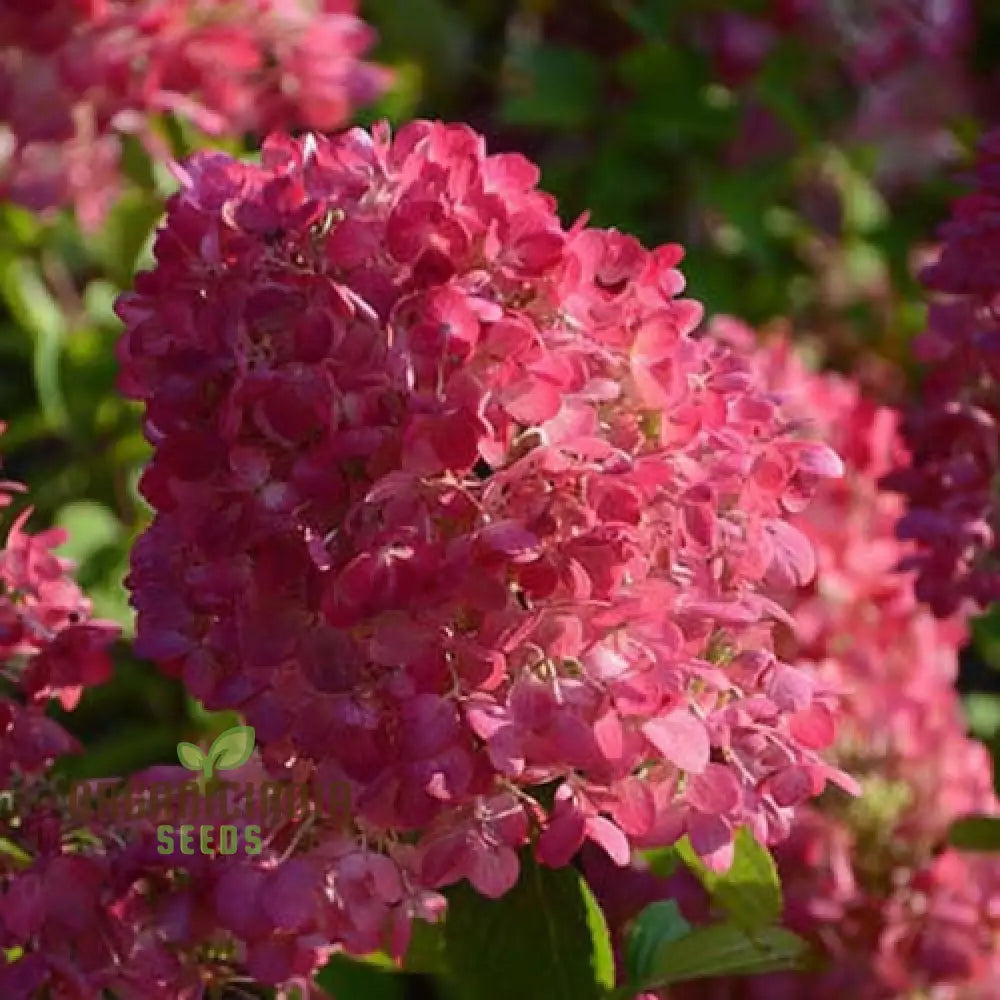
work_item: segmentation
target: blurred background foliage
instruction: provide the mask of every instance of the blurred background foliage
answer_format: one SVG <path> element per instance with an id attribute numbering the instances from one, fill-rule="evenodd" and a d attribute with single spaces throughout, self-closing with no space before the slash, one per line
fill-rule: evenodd
<path id="1" fill-rule="evenodd" d="M 430 118 L 467 122 L 487 135 L 493 151 L 519 150 L 541 164 L 542 186 L 558 197 L 564 223 L 589 210 L 592 223 L 634 233 L 648 245 L 678 241 L 686 247 L 689 290 L 713 313 L 730 312 L 760 326 L 785 321 L 826 365 L 859 372 L 872 391 L 895 402 L 912 379 L 907 348 L 925 316 L 915 276 L 921 248 L 931 241 L 983 125 L 988 81 L 967 101 L 946 107 L 934 122 L 934 156 L 927 162 L 854 127 L 866 87 L 846 71 L 839 53 L 793 33 L 779 36 L 750 73 L 726 69 L 704 39 L 705 17 L 720 14 L 754 15 L 766 3 L 680 0 L 367 0 L 361 13 L 381 34 L 375 58 L 397 70 L 396 85 L 358 120 Z M 98 232 L 84 236 L 68 214 L 44 219 L 7 205 L 0 208 L 0 418 L 9 425 L 1 443 L 6 475 L 30 484 L 34 528 L 58 523 L 72 532 L 64 553 L 78 562 L 80 579 L 98 613 L 123 625 L 115 681 L 88 693 L 79 709 L 63 721 L 88 744 L 87 754 L 65 766 L 80 776 L 114 774 L 173 759 L 176 741 L 206 739 L 232 720 L 206 715 L 177 685 L 128 653 L 131 615 L 123 585 L 129 547 L 149 515 L 135 488 L 147 452 L 136 409 L 116 393 L 114 298 L 149 260 L 153 231 L 175 181 L 134 142 L 126 148 L 127 191 Z M 1000 725 L 1000 613 L 978 621 L 963 674 L 972 732 L 996 746 Z M 1000 54 L 1000 8 L 981 0 L 965 61 L 983 75 Z M 206 141 L 178 121 L 166 120 L 161 129 L 179 159 Z M 260 137 L 246 136 L 242 151 L 254 150 Z"/>

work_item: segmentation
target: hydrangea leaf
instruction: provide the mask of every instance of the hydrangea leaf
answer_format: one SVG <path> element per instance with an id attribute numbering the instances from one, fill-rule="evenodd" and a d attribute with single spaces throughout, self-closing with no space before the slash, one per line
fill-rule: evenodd
<path id="1" fill-rule="evenodd" d="M 721 873 L 711 871 L 698 856 L 685 836 L 676 846 L 680 857 L 701 882 L 714 901 L 735 924 L 748 930 L 768 927 L 781 920 L 783 901 L 779 876 L 771 854 L 754 837 L 748 829 L 742 828 L 736 833 L 734 860 L 728 871 Z"/>
<path id="2" fill-rule="evenodd" d="M 348 1000 L 355 998 L 367 1000 L 404 1000 L 407 994 L 405 980 L 391 971 L 366 961 L 353 960 L 343 955 L 334 955 L 315 978 L 317 985 L 332 997 Z"/>
<path id="3" fill-rule="evenodd" d="M 679 856 L 675 846 L 674 847 L 656 848 L 641 852 L 651 872 L 659 878 L 668 878 L 676 872 L 679 861 Z"/>
<path id="4" fill-rule="evenodd" d="M 782 971 L 805 970 L 811 964 L 812 950 L 800 937 L 782 928 L 773 927 L 751 933 L 731 922 L 696 929 L 682 937 L 667 941 L 660 946 L 650 962 L 647 977 L 639 985 L 645 989 L 659 989 L 670 984 L 711 977 L 735 975 L 752 975 Z"/>
<path id="5" fill-rule="evenodd" d="M 648 905 L 636 919 L 628 938 L 626 960 L 630 980 L 637 983 L 647 981 L 654 972 L 657 955 L 662 947 L 691 933 L 691 925 L 683 918 L 675 900 L 666 900 Z"/>
<path id="6" fill-rule="evenodd" d="M 442 923 L 429 923 L 425 920 L 415 920 L 412 925 L 410 943 L 402 965 L 407 972 L 427 974 L 438 974 L 446 971 L 446 947 Z"/>
<path id="7" fill-rule="evenodd" d="M 564 131 L 582 126 L 589 121 L 599 106 L 600 62 L 588 54 L 572 48 L 550 45 L 515 50 L 512 56 L 511 82 L 502 107 L 502 116 L 506 123 L 532 127 L 548 126 Z"/>
<path id="8" fill-rule="evenodd" d="M 51 428 L 60 429 L 67 427 L 68 416 L 60 378 L 60 364 L 63 340 L 67 332 L 66 320 L 58 304 L 49 290 L 38 268 L 27 258 L 4 255 L 0 260 L 0 297 L 14 318 L 33 335 L 33 370 L 35 387 L 43 413 Z"/>
<path id="9" fill-rule="evenodd" d="M 1000 817 L 988 816 L 968 816 L 953 822 L 949 832 L 949 843 L 958 848 L 971 851 L 1000 851 Z"/>
<path id="10" fill-rule="evenodd" d="M 448 970 L 465 1000 L 597 1000 L 614 984 L 614 961 L 604 916 L 580 875 L 572 868 L 552 869 L 539 865 L 529 854 L 523 854 L 519 881 L 512 890 L 498 900 L 486 899 L 464 882 L 449 892 L 449 907 L 444 929 Z"/>
<path id="11" fill-rule="evenodd" d="M 26 869 L 32 865 L 33 859 L 30 854 L 13 841 L 5 837 L 0 837 L 0 857 L 8 867 L 18 870 Z"/>
<path id="12" fill-rule="evenodd" d="M 121 538 L 124 530 L 122 524 L 107 506 L 92 500 L 77 500 L 60 507 L 56 517 L 56 525 L 64 529 L 68 535 L 66 542 L 60 547 L 60 555 L 71 560 L 79 566 L 83 564 L 96 553 L 116 544 Z"/>

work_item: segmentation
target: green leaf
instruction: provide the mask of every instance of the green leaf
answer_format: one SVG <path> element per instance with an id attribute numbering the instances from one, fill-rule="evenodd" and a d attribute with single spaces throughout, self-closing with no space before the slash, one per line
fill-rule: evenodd
<path id="1" fill-rule="evenodd" d="M 438 975 L 446 973 L 447 967 L 446 947 L 443 923 L 430 923 L 424 920 L 413 920 L 410 943 L 402 965 L 408 972 Z"/>
<path id="2" fill-rule="evenodd" d="M 384 951 L 375 951 L 362 956 L 350 956 L 350 960 L 387 972 L 399 973 L 400 969 L 396 962 Z"/>
<path id="3" fill-rule="evenodd" d="M 992 668 L 1000 671 L 1000 606 L 995 605 L 972 621 L 972 631 L 973 641 L 977 651 L 985 662 Z"/>
<path id="4" fill-rule="evenodd" d="M 66 530 L 69 536 L 67 540 L 60 548 L 60 554 L 80 565 L 98 551 L 119 541 L 123 535 L 124 527 L 109 509 L 96 501 L 80 500 L 64 505 L 56 516 L 56 525 Z"/>
<path id="5" fill-rule="evenodd" d="M 614 963 L 608 931 L 602 912 L 580 875 L 572 868 L 554 870 L 539 865 L 527 851 L 521 857 L 521 876 L 516 886 L 499 900 L 486 899 L 464 882 L 449 892 L 449 907 L 444 929 L 448 970 L 464 1000 L 597 1000 L 614 984 Z"/>
<path id="6" fill-rule="evenodd" d="M 783 905 L 779 875 L 770 853 L 758 843 L 748 829 L 742 828 L 736 833 L 734 861 L 726 873 L 716 873 L 708 869 L 684 837 L 676 846 L 681 858 L 698 878 L 717 904 L 724 909 L 733 922 L 747 930 L 767 927 L 780 921 Z"/>
<path id="7" fill-rule="evenodd" d="M 436 107 L 455 101 L 456 92 L 474 76 L 473 63 L 478 51 L 477 40 L 473 36 L 468 12 L 460 10 L 461 6 L 442 0 L 408 0 L 404 5 L 397 0 L 367 0 L 368 21 L 379 26 L 378 62 L 399 71 L 401 63 L 419 63 L 421 77 L 419 98 Z M 397 79 L 393 94 L 387 95 L 392 102 L 400 86 L 407 90 L 412 83 L 405 78 Z M 367 117 L 368 109 L 361 109 L 361 118 Z"/>
<path id="8" fill-rule="evenodd" d="M 543 45 L 519 50 L 512 55 L 508 76 L 508 92 L 502 106 L 502 119 L 510 124 L 554 128 L 564 132 L 580 128 L 589 122 L 599 107 L 601 76 L 599 59 L 580 50 L 566 47 Z"/>
<path id="9" fill-rule="evenodd" d="M 640 985 L 647 989 L 658 989 L 669 984 L 704 978 L 731 975 L 753 975 L 779 971 L 804 970 L 810 965 L 811 952 L 809 946 L 796 935 L 782 928 L 774 927 L 751 933 L 734 924 L 725 923 L 697 929 L 682 938 L 665 943 L 657 952 L 648 978 Z"/>
<path id="10" fill-rule="evenodd" d="M 408 59 L 393 63 L 390 67 L 394 75 L 392 85 L 374 104 L 358 111 L 357 120 L 359 124 L 367 125 L 385 119 L 393 123 L 403 123 L 413 118 L 425 88 L 425 68 L 417 61 Z"/>
<path id="11" fill-rule="evenodd" d="M 864 171 L 858 168 L 844 155 L 838 151 L 831 151 L 828 155 L 833 172 L 843 200 L 843 220 L 846 231 L 853 233 L 867 233 L 877 229 L 885 224 L 888 218 L 887 204 L 870 176 Z"/>
<path id="12" fill-rule="evenodd" d="M 325 991 L 338 1000 L 405 1000 L 407 993 L 404 978 L 367 961 L 354 960 L 339 954 L 332 957 L 316 977 L 316 983 Z"/>
<path id="13" fill-rule="evenodd" d="M 9 865 L 17 870 L 22 870 L 31 866 L 33 862 L 32 856 L 26 851 L 14 842 L 5 837 L 0 836 L 0 857 L 4 858 Z"/>
<path id="14" fill-rule="evenodd" d="M 11 257 L 0 259 L 0 293 L 11 313 L 20 325 L 31 333 L 34 339 L 33 352 L 33 374 L 38 398 L 47 421 L 52 428 L 61 429 L 67 426 L 67 412 L 61 389 L 59 368 L 62 342 L 67 330 L 66 320 L 33 261 L 26 257 Z"/>
<path id="15" fill-rule="evenodd" d="M 114 305 L 120 290 L 116 285 L 109 281 L 101 279 L 94 279 L 87 284 L 83 292 L 83 301 L 88 316 L 92 322 L 105 329 L 117 330 L 121 327 L 121 323 L 114 311 Z"/>
<path id="16" fill-rule="evenodd" d="M 155 225 L 164 211 L 159 199 L 144 191 L 132 190 L 123 195 L 112 208 L 102 229 L 89 240 L 90 250 L 118 285 L 128 286 L 132 276 L 141 263 L 140 258 L 150 239 Z"/>
<path id="17" fill-rule="evenodd" d="M 963 704 L 967 725 L 972 735 L 978 739 L 986 741 L 992 740 L 1000 730 L 1000 695 L 977 691 L 964 695 Z"/>
<path id="18" fill-rule="evenodd" d="M 233 770 L 245 764 L 250 757 L 254 747 L 254 729 L 249 726 L 242 725 L 231 728 L 219 735 L 212 744 L 208 752 L 207 756 L 215 769 L 224 770 Z"/>
<path id="19" fill-rule="evenodd" d="M 679 862 L 679 856 L 677 851 L 673 846 L 664 848 L 657 848 L 644 851 L 642 855 L 650 871 L 659 878 L 668 878 L 674 874 Z"/>
<path id="20" fill-rule="evenodd" d="M 180 763 L 186 768 L 193 771 L 201 771 L 205 761 L 205 757 L 200 748 L 193 744 L 188 742 L 180 742 L 177 746 L 177 753 Z"/>
<path id="21" fill-rule="evenodd" d="M 636 918 L 628 938 L 626 961 L 630 981 L 637 983 L 649 981 L 655 970 L 657 955 L 662 947 L 687 935 L 692 930 L 691 926 L 682 916 L 676 902 L 672 899 L 648 905 Z"/>
<path id="22" fill-rule="evenodd" d="M 950 828 L 948 839 L 951 845 L 963 850 L 990 852 L 1000 851 L 1000 817 L 984 816 L 970 816 L 955 821 Z"/>

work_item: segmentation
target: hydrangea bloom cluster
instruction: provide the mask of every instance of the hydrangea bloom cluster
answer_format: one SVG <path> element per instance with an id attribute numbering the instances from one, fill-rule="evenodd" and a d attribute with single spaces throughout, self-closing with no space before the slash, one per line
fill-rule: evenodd
<path id="1" fill-rule="evenodd" d="M 330 940 L 344 940 L 342 904 L 332 891 L 324 898 L 324 874 L 336 857 L 339 893 L 353 896 L 355 921 L 375 925 L 385 906 L 378 895 L 402 891 L 384 871 L 371 870 L 363 853 L 330 837 L 319 850 L 307 840 L 308 820 L 258 822 L 262 851 L 250 856 L 243 833 L 258 816 L 244 809 L 239 797 L 230 799 L 233 812 L 225 820 L 210 814 L 195 822 L 194 844 L 211 844 L 210 852 L 182 853 L 178 831 L 193 818 L 168 808 L 157 816 L 80 819 L 62 785 L 38 776 L 15 785 L 17 813 L 0 817 L 4 849 L 0 857 L 0 943 L 6 959 L 0 963 L 0 994 L 7 1000 L 32 1000 L 42 995 L 79 1000 L 103 1000 L 109 993 L 122 1000 L 203 1000 L 228 986 L 249 983 L 279 986 L 278 998 L 323 996 L 310 985 L 313 975 L 333 951 Z M 127 786 L 134 794 L 186 783 L 191 775 L 179 767 L 158 767 L 131 777 Z M 239 788 L 261 788 L 266 774 L 255 760 L 231 775 Z M 219 852 L 223 827 L 236 831 L 237 850 L 228 854 Z M 173 849 L 164 854 L 158 835 L 161 823 L 174 832 Z M 368 950 L 382 941 L 368 926 Z M 379 876 L 377 892 L 370 880 Z"/>
<path id="2" fill-rule="evenodd" d="M 0 995 L 6 1000 L 33 1000 L 41 995 L 78 1000 L 100 1000 L 111 992 L 122 1000 L 201 1000 L 209 989 L 250 976 L 251 981 L 299 985 L 303 997 L 312 995 L 306 979 L 331 951 L 326 941 L 346 939 L 338 902 L 319 907 L 318 875 L 331 856 L 340 858 L 340 892 L 365 899 L 352 918 L 360 923 L 381 911 L 367 886 L 370 864 L 344 838 L 328 837 L 321 849 L 309 855 L 305 815 L 294 821 L 242 813 L 234 800 L 235 817 L 224 821 L 241 829 L 256 819 L 262 827 L 263 850 L 254 858 L 239 849 L 229 856 L 182 855 L 179 840 L 171 854 L 159 851 L 153 818 L 82 821 L 49 769 L 59 756 L 80 750 L 76 740 L 44 711 L 51 699 L 72 710 L 85 688 L 105 682 L 112 672 L 107 648 L 117 635 L 117 625 L 90 618 L 90 605 L 67 574 L 70 564 L 53 553 L 65 536 L 56 529 L 32 535 L 25 530 L 28 509 L 16 517 L 0 555 L 0 790 L 6 790 L 0 800 Z M 129 780 L 131 789 L 185 782 L 191 775 L 180 767 L 152 769 Z M 239 788 L 259 786 L 267 775 L 256 760 L 232 775 Z M 8 508 L 20 485 L 0 481 L 0 508 Z M 217 844 L 222 820 L 209 815 L 199 826 L 211 828 Z M 381 875 L 381 893 L 392 893 L 392 876 Z M 253 910 L 253 922 L 245 914 L 256 896 L 267 901 Z M 369 950 L 379 942 L 369 929 L 366 941 Z"/>
<path id="3" fill-rule="evenodd" d="M 0 788 L 16 789 L 19 809 L 0 809 L 0 950 L 9 957 L 0 965 L 0 995 L 13 1000 L 37 996 L 50 960 L 32 952 L 22 954 L 42 927 L 45 912 L 51 915 L 50 933 L 55 938 L 83 928 L 88 915 L 76 905 L 94 886 L 97 872 L 86 870 L 62 848 L 51 808 L 41 803 L 38 809 L 21 808 L 33 794 L 43 803 L 47 770 L 57 756 L 79 749 L 74 738 L 44 712 L 49 701 L 58 700 L 66 710 L 75 707 L 84 688 L 106 681 L 112 669 L 106 650 L 117 634 L 116 625 L 90 618 L 90 604 L 68 575 L 70 564 L 53 552 L 66 538 L 58 529 L 32 534 L 25 529 L 31 511 L 27 508 L 14 519 L 0 553 Z M 20 485 L 0 481 L 0 511 L 9 509 Z M 71 950 L 63 951 L 63 966 L 71 969 Z M 39 849 L 38 864 L 32 864 L 35 846 Z M 84 995 L 62 991 L 59 996 Z"/>
<path id="4" fill-rule="evenodd" d="M 972 13 L 968 0 L 876 0 L 870 3 L 825 3 L 820 0 L 769 0 L 754 15 L 733 10 L 717 14 L 705 25 L 720 72 L 727 83 L 737 84 L 756 71 L 783 34 L 794 33 L 808 36 L 820 32 L 832 43 L 854 82 L 869 84 L 887 75 L 910 69 L 913 59 L 949 60 L 967 44 Z"/>
<path id="5" fill-rule="evenodd" d="M 1000 132 L 993 132 L 983 141 L 976 177 L 978 189 L 956 202 L 951 220 L 942 229 L 943 246 L 938 260 L 923 272 L 923 282 L 935 298 L 930 305 L 927 331 L 917 340 L 918 357 L 929 365 L 918 406 L 907 415 L 906 432 L 914 461 L 891 474 L 886 483 L 906 494 L 909 510 L 899 525 L 900 536 L 917 542 L 917 551 L 906 564 L 917 572 L 916 593 L 938 614 L 947 615 L 966 604 L 983 607 L 1000 598 L 1000 524 L 996 480 L 998 466 L 997 427 L 1000 416 L 1000 383 L 996 358 L 1000 335 L 996 306 L 1000 283 L 994 251 L 1000 234 Z"/>
<path id="6" fill-rule="evenodd" d="M 237 708 L 256 729 L 266 765 L 280 773 L 341 779 L 351 787 L 357 837 L 372 850 L 364 870 L 334 871 L 328 885 L 355 923 L 333 939 L 371 948 L 384 919 L 404 934 L 408 919 L 438 905 L 433 890 L 465 877 L 489 897 L 502 895 L 518 877 L 517 851 L 531 839 L 545 864 L 564 866 L 588 839 L 625 865 L 635 844 L 670 843 L 686 832 L 710 865 L 728 864 L 734 829 L 747 823 L 769 844 L 787 835 L 795 808 L 831 781 L 851 782 L 819 756 L 833 737 L 834 701 L 823 685 L 773 655 L 769 633 L 782 610 L 762 588 L 807 582 L 815 568 L 812 548 L 787 519 L 841 463 L 828 446 L 803 438 L 756 386 L 749 364 L 710 337 L 693 336 L 702 308 L 681 297 L 680 247 L 647 250 L 619 232 L 561 225 L 531 163 L 517 154 L 486 155 L 482 138 L 466 127 L 416 121 L 398 132 L 353 130 L 331 139 L 271 137 L 258 167 L 216 153 L 192 159 L 155 244 L 156 265 L 120 300 L 122 389 L 145 404 L 145 429 L 156 453 L 140 484 L 157 516 L 135 547 L 128 583 L 138 615 L 137 651 L 175 673 L 210 709 Z"/>
<path id="7" fill-rule="evenodd" d="M 17 775 L 40 773 L 56 757 L 75 748 L 75 742 L 65 730 L 44 714 L 47 703 L 55 698 L 68 711 L 76 706 L 84 688 L 105 682 L 112 672 L 106 649 L 118 633 L 114 623 L 90 619 L 91 605 L 68 574 L 71 564 L 53 551 L 67 539 L 59 528 L 33 534 L 25 529 L 32 509 L 23 510 L 10 525 L 4 546 L 0 550 L 0 785 Z M 20 484 L 4 481 L 0 483 L 0 512 L 10 507 L 15 494 L 21 492 Z"/>
<path id="8" fill-rule="evenodd" d="M 959 618 L 938 619 L 916 601 L 911 574 L 892 571 L 913 549 L 894 535 L 903 512 L 900 498 L 879 488 L 888 470 L 908 464 L 896 413 L 864 399 L 850 380 L 805 375 L 792 361 L 787 343 L 771 352 L 789 382 L 798 384 L 803 404 L 815 408 L 848 467 L 844 480 L 826 486 L 802 523 L 818 551 L 817 579 L 792 612 L 800 627 L 799 662 L 815 664 L 821 675 L 845 690 L 843 720 L 837 745 L 837 760 L 859 777 L 867 795 L 857 802 L 814 811 L 777 853 L 787 895 L 787 921 L 821 941 L 833 959 L 833 969 L 816 984 L 798 986 L 802 995 L 888 997 L 931 991 L 935 997 L 996 997 L 1000 978 L 1000 863 L 988 856 L 965 855 L 942 847 L 952 821 L 966 814 L 998 812 L 988 749 L 968 738 L 955 684 L 966 629 Z"/>
<path id="9" fill-rule="evenodd" d="M 294 125 L 326 131 L 344 125 L 354 108 L 373 99 L 387 84 L 387 72 L 360 60 L 373 41 L 373 32 L 355 16 L 355 0 L 39 0 L 8 0 L 0 11 L 0 187 L 3 197 L 38 211 L 73 203 L 85 226 L 99 222 L 116 190 L 122 135 L 137 134 L 156 150 L 150 117 L 168 112 L 178 114 L 209 135 L 264 134 L 274 128 Z"/>
<path id="10" fill-rule="evenodd" d="M 697 997 L 857 997 L 874 1000 L 903 996 L 995 998 L 1000 967 L 1000 864 L 992 858 L 942 849 L 951 822 L 965 814 L 998 812 L 987 749 L 968 738 L 954 685 L 965 626 L 957 619 L 939 620 L 915 601 L 910 575 L 892 572 L 909 547 L 893 534 L 903 508 L 899 498 L 878 487 L 887 470 L 907 460 L 895 413 L 864 398 L 851 380 L 809 373 L 783 340 L 757 355 L 771 385 L 813 417 L 845 459 L 845 478 L 826 484 L 798 523 L 818 550 L 816 582 L 800 591 L 792 612 L 798 627 L 793 662 L 844 691 L 835 759 L 858 776 L 866 794 L 855 802 L 832 796 L 802 810 L 790 837 L 775 849 L 785 897 L 785 923 L 815 941 L 831 962 L 821 974 L 771 976 L 698 988 Z M 726 339 L 747 342 L 749 332 L 728 320 L 718 320 L 717 329 Z"/>
<path id="11" fill-rule="evenodd" d="M 945 126 L 969 108 L 974 96 L 966 65 L 972 15 L 970 0 L 870 0 L 864 3 L 841 3 L 822 0 L 773 0 L 756 6 L 753 13 L 736 10 L 707 11 L 700 24 L 701 43 L 708 52 L 721 81 L 735 89 L 752 80 L 783 39 L 791 37 L 833 57 L 826 68 L 845 77 L 855 89 L 856 109 L 848 130 L 854 138 L 877 147 L 881 154 L 880 169 L 886 179 L 913 176 L 915 171 L 931 169 L 957 152 Z M 748 128 L 767 124 L 766 111 L 755 103 L 748 110 Z M 807 85 L 824 87 L 822 70 Z M 932 72 L 936 84 L 932 91 L 926 87 L 927 74 Z M 751 148 L 761 141 L 748 136 L 745 144 Z M 771 118 L 769 127 L 773 132 L 778 123 Z"/>

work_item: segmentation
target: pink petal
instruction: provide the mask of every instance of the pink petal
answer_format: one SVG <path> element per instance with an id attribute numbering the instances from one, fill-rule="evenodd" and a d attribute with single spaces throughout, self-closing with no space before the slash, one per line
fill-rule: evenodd
<path id="1" fill-rule="evenodd" d="M 741 796 L 740 786 L 735 776 L 729 768 L 721 764 L 709 763 L 703 773 L 690 776 L 685 792 L 685 799 L 692 806 L 702 812 L 710 814 L 727 814 L 738 807 Z"/>
<path id="2" fill-rule="evenodd" d="M 256 942 L 247 951 L 247 969 L 251 976 L 265 985 L 275 985 L 287 979 L 293 971 L 295 948 L 293 941 L 287 938 L 271 937 Z"/>
<path id="3" fill-rule="evenodd" d="M 642 836 L 649 832 L 655 821 L 655 803 L 653 795 L 645 781 L 635 777 L 628 777 L 619 782 L 615 790 L 617 797 L 607 808 L 615 822 L 630 836 Z"/>
<path id="4" fill-rule="evenodd" d="M 800 470 L 814 475 L 832 478 L 839 478 L 843 476 L 845 469 L 844 464 L 839 455 L 830 447 L 820 442 L 793 442 L 785 449 L 793 455 Z"/>
<path id="5" fill-rule="evenodd" d="M 718 817 L 692 812 L 687 819 L 687 832 L 693 848 L 709 869 L 719 873 L 727 871 L 731 866 L 735 852 L 732 828 Z"/>
<path id="6" fill-rule="evenodd" d="M 616 864 L 622 867 L 628 865 L 631 859 L 631 851 L 627 837 L 619 827 L 604 817 L 596 816 L 588 819 L 586 823 L 586 837 L 600 846 Z"/>
<path id="7" fill-rule="evenodd" d="M 825 705 L 815 704 L 805 710 L 792 715 L 789 720 L 790 733 L 801 745 L 814 750 L 824 749 L 833 744 L 835 736 L 835 725 L 833 715 Z"/>
<path id="8" fill-rule="evenodd" d="M 797 587 L 804 586 L 812 580 L 816 571 L 815 550 L 807 537 L 791 525 L 778 519 L 770 519 L 764 522 L 764 527 L 773 545 L 773 554 L 768 573 L 771 579 L 777 586 Z"/>
<path id="9" fill-rule="evenodd" d="M 624 749 L 624 736 L 620 716 L 613 710 L 609 710 L 596 720 L 594 727 L 594 735 L 601 754 L 609 761 L 617 760 L 622 756 Z"/>
<path id="10" fill-rule="evenodd" d="M 803 671 L 782 663 L 777 663 L 765 693 L 782 711 L 801 712 L 809 708 L 813 697 L 814 685 L 812 678 Z"/>
<path id="11" fill-rule="evenodd" d="M 654 747 L 669 761 L 682 770 L 697 774 L 704 771 L 709 761 L 711 748 L 707 729 L 704 724 L 688 711 L 681 709 L 671 712 L 660 718 L 651 720 L 642 726 L 642 732 Z"/>
<path id="12" fill-rule="evenodd" d="M 560 409 L 562 398 L 560 390 L 550 382 L 533 378 L 525 378 L 504 390 L 502 398 L 502 406 L 513 418 L 523 424 L 534 425 L 542 423 L 554 417 Z"/>

